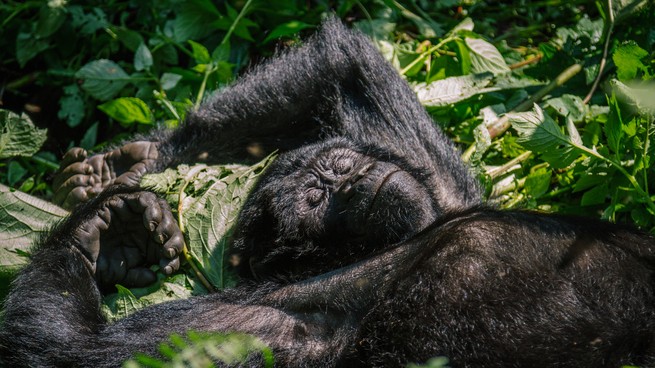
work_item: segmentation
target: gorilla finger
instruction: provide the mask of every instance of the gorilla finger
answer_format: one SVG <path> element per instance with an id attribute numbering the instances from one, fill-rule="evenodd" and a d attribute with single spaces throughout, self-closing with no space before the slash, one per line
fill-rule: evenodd
<path id="1" fill-rule="evenodd" d="M 72 209 L 78 204 L 84 202 L 89 199 L 89 197 L 85 187 L 77 187 L 70 191 L 63 201 L 62 206 L 67 209 Z"/>
<path id="2" fill-rule="evenodd" d="M 94 172 L 91 166 L 84 162 L 77 162 L 72 164 L 65 167 L 59 172 L 53 181 L 53 188 L 57 189 L 63 185 L 67 180 L 76 175 L 89 175 Z"/>
<path id="3" fill-rule="evenodd" d="M 130 207 L 128 203 L 134 199 L 128 196 L 119 196 L 117 195 L 110 198 L 107 202 L 107 206 L 112 212 L 112 216 L 115 216 L 115 218 L 122 221 L 126 221 L 133 220 L 136 214 Z"/>
<path id="4" fill-rule="evenodd" d="M 87 152 L 85 149 L 78 147 L 73 147 L 65 153 L 60 164 L 62 168 L 68 166 L 72 163 L 82 161 L 87 158 Z"/>
<path id="5" fill-rule="evenodd" d="M 168 208 L 161 212 L 161 219 L 155 230 L 152 235 L 152 239 L 159 244 L 163 244 L 175 234 L 180 231 L 177 223 L 173 217 L 172 213 Z"/>
<path id="6" fill-rule="evenodd" d="M 176 258 L 168 260 L 169 259 L 162 259 L 160 262 L 160 266 L 162 271 L 165 275 L 169 276 L 179 269 L 180 265 L 180 261 L 178 256 Z"/>
<path id="7" fill-rule="evenodd" d="M 161 207 L 155 202 L 155 204 L 148 206 L 145 210 L 143 216 L 143 224 L 150 232 L 154 232 L 162 221 L 163 217 L 164 217 L 162 211 Z"/>
<path id="8" fill-rule="evenodd" d="M 147 268 L 134 268 L 129 270 L 128 270 L 126 275 L 122 282 L 122 284 L 128 287 L 144 287 L 152 284 L 157 281 L 157 277 L 155 273 L 151 270 Z"/>
<path id="9" fill-rule="evenodd" d="M 162 249 L 161 254 L 166 258 L 172 259 L 182 254 L 185 245 L 184 240 L 183 234 L 179 230 L 175 233 L 174 233 L 164 245 Z"/>

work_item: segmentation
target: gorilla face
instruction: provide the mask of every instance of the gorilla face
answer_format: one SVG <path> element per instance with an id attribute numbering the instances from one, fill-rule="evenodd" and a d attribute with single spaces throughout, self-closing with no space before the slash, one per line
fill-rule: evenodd
<path id="1" fill-rule="evenodd" d="M 374 148 L 359 147 L 344 139 L 333 139 L 283 154 L 267 171 L 251 194 L 241 214 L 234 244 L 235 263 L 242 276 L 259 278 L 276 277 L 305 278 L 342 266 L 339 260 L 348 259 L 350 263 L 386 246 L 405 239 L 424 228 L 436 218 L 437 210 L 418 170 L 411 168 L 401 159 Z"/>

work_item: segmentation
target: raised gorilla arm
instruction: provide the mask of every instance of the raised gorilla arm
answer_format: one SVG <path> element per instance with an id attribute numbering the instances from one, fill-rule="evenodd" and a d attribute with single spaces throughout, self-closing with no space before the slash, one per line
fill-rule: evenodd
<path id="1" fill-rule="evenodd" d="M 93 277 L 108 282 L 130 283 L 131 276 L 149 271 L 143 267 L 154 261 L 165 267 L 177 267 L 176 261 L 182 245 L 179 229 L 167 216 L 166 205 L 151 193 L 119 188 L 107 191 L 78 209 L 64 222 L 57 227 L 34 254 L 32 262 L 19 274 L 5 303 L 4 325 L 0 333 L 0 363 L 4 366 L 81 366 L 116 367 L 137 352 L 157 354 L 157 345 L 173 333 L 183 333 L 188 330 L 207 331 L 238 331 L 255 334 L 275 349 L 277 362 L 285 366 L 304 366 L 312 362 L 326 364 L 340 357 L 352 343 L 360 320 L 375 304 L 432 249 L 416 242 L 404 245 L 360 263 L 299 283 L 281 288 L 274 286 L 241 287 L 224 293 L 161 304 L 141 311 L 112 325 L 107 324 L 100 311 L 100 292 Z M 104 268 L 100 266 L 103 255 L 113 256 L 117 250 L 126 256 L 115 258 L 119 261 Z M 122 240 L 135 239 L 139 248 L 132 251 L 131 246 L 112 238 L 123 233 Z"/>
<path id="2" fill-rule="evenodd" d="M 88 157 L 85 151 L 77 148 L 67 154 L 62 164 L 64 168 L 54 184 L 56 202 L 70 208 L 94 195 L 103 188 L 114 183 L 137 184 L 143 174 L 179 164 L 200 162 L 217 163 L 248 162 L 274 150 L 288 150 L 329 137 L 345 137 L 361 144 L 378 144 L 382 142 L 403 142 L 389 145 L 395 154 L 422 168 L 431 177 L 433 195 L 444 208 L 457 208 L 479 203 L 480 197 L 477 184 L 461 163 L 454 147 L 435 126 L 407 84 L 362 34 L 347 29 L 335 18 L 326 22 L 319 31 L 302 46 L 288 50 L 255 69 L 232 85 L 216 94 L 195 111 L 191 112 L 185 122 L 176 130 L 161 130 L 103 154 Z"/>

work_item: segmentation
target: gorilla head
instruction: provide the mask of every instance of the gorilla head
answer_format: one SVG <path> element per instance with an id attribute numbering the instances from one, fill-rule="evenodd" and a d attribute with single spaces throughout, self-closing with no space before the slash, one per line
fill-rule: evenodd
<path id="1" fill-rule="evenodd" d="M 282 154 L 267 170 L 247 201 L 240 216 L 234 244 L 234 261 L 241 276 L 258 278 L 277 277 L 300 279 L 315 275 L 343 266 L 344 259 L 351 262 L 393 243 L 406 239 L 431 223 L 440 212 L 426 185 L 428 175 L 420 170 L 412 167 L 404 160 L 383 149 L 359 145 L 342 138 L 335 138 Z"/>

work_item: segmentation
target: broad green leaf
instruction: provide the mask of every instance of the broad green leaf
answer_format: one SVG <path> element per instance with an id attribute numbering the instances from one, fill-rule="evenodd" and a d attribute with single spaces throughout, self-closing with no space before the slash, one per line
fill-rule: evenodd
<path id="1" fill-rule="evenodd" d="M 116 285 L 118 293 L 112 294 L 105 299 L 102 308 L 103 313 L 109 321 L 114 321 L 125 317 L 151 304 L 140 300 L 133 294 L 131 290 L 120 285 Z"/>
<path id="2" fill-rule="evenodd" d="M 433 107 L 443 107 L 469 98 L 475 95 L 489 91 L 488 87 L 491 83 L 494 76 L 490 73 L 483 73 L 485 74 L 467 75 L 463 76 L 451 77 L 433 82 L 429 84 L 419 83 L 413 87 L 419 99 L 424 106 Z"/>
<path id="3" fill-rule="evenodd" d="M 264 40 L 263 43 L 267 43 L 271 41 L 279 38 L 297 35 L 301 30 L 314 27 L 313 25 L 296 20 L 292 20 L 292 21 L 278 25 L 270 32 Z"/>
<path id="4" fill-rule="evenodd" d="M 506 115 L 513 127 L 519 135 L 517 142 L 530 150 L 541 153 L 543 158 L 555 168 L 563 168 L 571 164 L 581 153 L 569 137 L 562 132 L 555 122 L 549 115 L 545 114 L 539 106 L 535 104 L 533 111 L 517 113 L 511 113 Z"/>
<path id="5" fill-rule="evenodd" d="M 614 93 L 616 93 L 616 97 L 625 103 L 629 104 L 636 109 L 638 113 L 645 115 L 650 114 L 655 114 L 655 83 L 651 82 L 635 83 L 625 84 L 617 80 L 611 80 L 610 84 Z"/>
<path id="6" fill-rule="evenodd" d="M 102 310 L 109 321 L 114 321 L 125 317 L 147 306 L 173 300 L 184 299 L 189 298 L 192 294 L 192 290 L 186 287 L 188 279 L 185 275 L 181 274 L 174 275 L 170 277 L 165 277 L 162 273 L 157 274 L 158 279 L 156 283 L 142 288 L 136 288 L 128 289 L 117 284 L 117 292 L 108 295 L 103 298 Z"/>
<path id="7" fill-rule="evenodd" d="M 190 40 L 188 42 L 192 48 L 192 53 L 193 57 L 197 64 L 209 64 L 212 60 L 208 51 L 206 47 L 194 41 Z"/>
<path id="8" fill-rule="evenodd" d="M 34 34 L 30 33 L 18 33 L 16 40 L 16 58 L 22 68 L 30 60 L 45 50 L 50 46 L 48 41 L 44 39 L 37 38 Z"/>
<path id="9" fill-rule="evenodd" d="M 541 168 L 529 174 L 526 179 L 524 187 L 527 194 L 531 197 L 536 199 L 540 197 L 545 194 L 548 190 L 550 186 L 551 178 L 551 171 L 547 168 Z"/>
<path id="10" fill-rule="evenodd" d="M 8 170 L 7 179 L 9 186 L 15 186 L 16 183 L 22 179 L 24 175 L 28 172 L 19 162 L 15 161 L 11 161 L 8 165 Z"/>
<path id="11" fill-rule="evenodd" d="M 28 252 L 33 244 L 48 230 L 50 226 L 68 215 L 68 212 L 50 203 L 0 184 L 0 270 L 6 268 L 15 269 L 26 263 L 28 259 L 19 254 Z"/>
<path id="12" fill-rule="evenodd" d="M 203 273 L 211 283 L 219 289 L 234 284 L 235 276 L 230 274 L 227 268 L 225 257 L 232 230 L 244 201 L 260 174 L 271 162 L 273 158 L 269 157 L 252 166 L 233 165 L 215 166 L 197 165 L 193 166 L 181 165 L 175 170 L 169 169 L 162 173 L 146 175 L 140 184 L 165 196 L 172 207 L 181 211 L 182 225 L 188 240 L 188 248 L 201 267 Z"/>
<path id="13" fill-rule="evenodd" d="M 0 110 L 0 159 L 18 156 L 31 156 L 39 150 L 45 141 L 47 136 L 47 129 L 37 129 L 26 114 L 19 115 L 7 110 Z"/>
<path id="14" fill-rule="evenodd" d="M 130 78 L 124 70 L 117 64 L 110 60 L 103 59 L 89 62 L 79 70 L 75 75 L 76 78 L 83 80 L 82 88 L 98 100 L 105 101 L 112 98 L 130 82 Z"/>
<path id="15" fill-rule="evenodd" d="M 584 120 L 587 110 L 585 105 L 581 98 L 577 96 L 568 94 L 565 94 L 559 97 L 548 99 L 545 103 L 545 107 L 548 107 L 561 116 L 571 118 L 573 121 L 578 123 Z"/>
<path id="16" fill-rule="evenodd" d="M 182 76 L 178 74 L 170 73 L 163 73 L 160 79 L 160 82 L 162 89 L 167 90 L 173 89 L 179 82 L 182 78 Z"/>
<path id="17" fill-rule="evenodd" d="M 123 124 L 129 125 L 135 123 L 151 124 L 154 122 L 154 118 L 150 109 L 146 103 L 140 99 L 132 97 L 123 97 L 110 101 L 98 106 L 99 109 L 114 119 Z"/>
<path id="18" fill-rule="evenodd" d="M 151 53 L 148 47 L 143 43 L 139 45 L 139 46 L 135 52 L 134 60 L 134 64 L 135 70 L 140 71 L 146 70 L 150 68 L 153 64 L 153 58 Z"/>
<path id="19" fill-rule="evenodd" d="M 76 127 L 82 122 L 85 112 L 85 106 L 84 101 L 81 95 L 81 92 L 77 84 L 72 84 L 64 87 L 64 96 L 59 101 L 60 109 L 57 115 L 59 119 L 64 119 L 69 127 Z"/>
<path id="20" fill-rule="evenodd" d="M 177 16 L 174 22 L 174 37 L 177 42 L 185 42 L 192 39 L 197 39 L 206 35 L 214 29 L 211 25 L 216 19 L 220 19 L 222 16 L 214 4 L 209 0 L 190 0 L 181 2 L 181 6 L 177 12 Z"/>
<path id="21" fill-rule="evenodd" d="M 629 43 L 618 46 L 612 56 L 612 58 L 617 68 L 617 75 L 618 79 L 625 82 L 633 79 L 637 77 L 638 72 L 643 71 L 647 68 L 642 61 L 643 58 L 647 57 L 649 53 L 634 43 Z"/>
<path id="22" fill-rule="evenodd" d="M 216 47 L 212 53 L 211 58 L 214 62 L 228 62 L 230 57 L 230 44 L 228 40 L 226 40 L 221 44 L 217 47 Z"/>
<path id="23" fill-rule="evenodd" d="M 471 73 L 480 73 L 489 72 L 495 75 L 496 74 L 508 73 L 510 70 L 499 51 L 490 43 L 482 39 L 465 37 L 464 41 L 470 51 L 471 69 Z"/>

